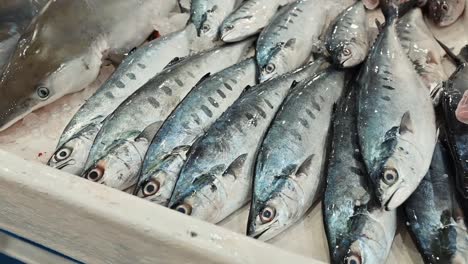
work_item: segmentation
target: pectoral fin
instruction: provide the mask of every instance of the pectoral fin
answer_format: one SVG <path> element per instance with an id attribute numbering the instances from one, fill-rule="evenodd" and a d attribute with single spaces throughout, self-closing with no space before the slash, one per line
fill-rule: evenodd
<path id="1" fill-rule="evenodd" d="M 162 121 L 158 121 L 153 123 L 144 129 L 135 139 L 135 141 L 137 141 L 141 139 L 146 139 L 149 143 L 154 137 L 163 123 Z"/>
<path id="2" fill-rule="evenodd" d="M 409 111 L 408 111 L 403 114 L 399 128 L 399 134 L 402 135 L 409 132 L 410 133 L 414 133 L 413 125 L 410 113 Z"/>
<path id="3" fill-rule="evenodd" d="M 247 157 L 247 154 L 242 154 L 231 163 L 228 168 L 224 171 L 223 176 L 223 177 L 228 176 L 232 177 L 235 179 L 242 174 L 244 165 L 246 161 Z"/>

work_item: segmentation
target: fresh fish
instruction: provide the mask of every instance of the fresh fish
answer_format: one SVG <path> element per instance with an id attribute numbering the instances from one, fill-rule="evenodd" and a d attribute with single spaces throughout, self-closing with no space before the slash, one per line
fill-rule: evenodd
<path id="1" fill-rule="evenodd" d="M 436 40 L 434 39 L 433 34 L 425 22 L 421 8 L 414 8 L 402 17 L 397 23 L 397 31 L 401 44 L 427 87 L 432 90 L 440 83 L 448 79 L 441 62 L 441 56 L 439 55 L 440 47 Z"/>
<path id="2" fill-rule="evenodd" d="M 259 78 L 261 82 L 265 81 L 295 69 L 308 61 L 312 51 L 319 51 L 323 45 L 319 39 L 327 24 L 328 19 L 330 16 L 330 10 L 333 6 L 334 12 L 339 12 L 347 7 L 343 4 L 338 4 L 323 0 L 299 0 L 281 9 L 279 13 L 274 17 L 269 25 L 262 31 L 257 42 L 257 63 L 259 68 L 260 74 Z"/>
<path id="3" fill-rule="evenodd" d="M 10 30 L 6 28 L 3 30 L 7 30 L 7 32 L 0 32 L 0 74 L 2 73 L 4 68 L 8 62 L 12 53 L 14 52 L 15 48 L 20 37 L 20 35 L 14 31 L 15 30 L 11 31 Z"/>
<path id="4" fill-rule="evenodd" d="M 252 88 L 249 92 L 245 93 L 240 99 L 223 114 L 191 148 L 187 157 L 187 161 L 183 167 L 168 206 L 182 213 L 214 223 L 219 222 L 249 201 L 252 188 L 252 182 L 255 159 L 263 137 L 280 106 L 294 82 L 302 80 L 314 73 L 321 64 L 317 62 L 307 67 Z"/>
<path id="5" fill-rule="evenodd" d="M 330 26 L 326 36 L 325 45 L 335 65 L 342 67 L 353 67 L 363 62 L 367 56 L 369 50 L 370 42 L 368 38 L 368 21 L 365 8 L 362 1 L 358 1 L 349 7 L 340 14 Z"/>
<path id="6" fill-rule="evenodd" d="M 468 124 L 461 122 L 457 116 L 463 115 L 467 109 L 466 105 L 459 106 L 463 101 L 463 95 L 468 91 L 468 87 L 466 85 L 468 82 L 468 69 L 466 59 L 457 57 L 456 59 L 459 65 L 457 69 L 447 81 L 443 83 L 443 87 L 441 99 L 441 108 L 444 119 L 444 123 L 443 127 L 447 140 L 449 148 L 454 164 L 456 179 L 456 187 L 464 199 L 463 206 L 468 209 Z M 442 45 L 446 50 L 448 55 L 452 52 L 446 47 Z M 463 47 L 462 53 L 467 51 L 468 47 Z"/>
<path id="7" fill-rule="evenodd" d="M 152 139 L 162 124 L 171 113 L 203 76 L 211 73 L 215 73 L 238 62 L 252 45 L 252 39 L 241 43 L 238 43 L 193 56 L 164 71 L 152 79 L 129 97 L 110 115 L 105 120 L 94 142 L 85 166 L 86 170 L 83 176 L 89 180 L 122 190 L 126 190 L 136 184 L 138 175 L 143 158 Z"/>
<path id="8" fill-rule="evenodd" d="M 429 172 L 414 193 L 407 201 L 404 206 L 408 222 L 408 226 L 419 249 L 423 257 L 427 263 L 468 263 L 468 233 L 463 220 L 464 217 L 460 210 L 455 197 L 455 191 L 452 179 L 453 175 L 449 158 L 448 153 L 441 143 L 437 143 L 431 166 Z"/>
<path id="9" fill-rule="evenodd" d="M 18 46 L 12 56 L 0 80 L 0 129 L 4 129 L 34 110 L 51 103 L 66 94 L 77 91 L 87 86 L 96 79 L 103 59 L 109 54 L 125 53 L 143 42 L 152 31 L 153 18 L 166 14 L 175 7 L 175 1 L 159 0 L 62 0 L 60 1 L 49 1 L 44 8 L 20 38 Z"/>
<path id="10" fill-rule="evenodd" d="M 386 22 L 372 49 L 366 62 L 361 70 L 359 82 L 360 90 L 359 97 L 358 128 L 359 140 L 364 160 L 377 195 L 382 205 L 388 210 L 395 209 L 400 205 L 413 193 L 428 170 L 436 141 L 435 115 L 430 96 L 428 91 L 414 69 L 412 64 L 399 42 L 396 31 L 396 17 L 398 13 L 398 8 L 394 2 L 399 0 L 388 0 L 387 4 L 383 6 Z"/>
<path id="11" fill-rule="evenodd" d="M 444 27 L 451 25 L 458 20 L 458 19 L 463 13 L 465 9 L 466 1 L 464 0 L 427 0 L 427 8 L 428 16 L 436 25 Z"/>
<path id="12" fill-rule="evenodd" d="M 192 0 L 178 0 L 179 4 L 179 6 L 182 12 L 186 13 L 190 11 L 191 9 L 191 4 Z"/>
<path id="13" fill-rule="evenodd" d="M 331 263 L 385 263 L 396 231 L 396 214 L 395 210 L 387 212 L 376 208 L 372 189 L 368 181 L 368 175 L 359 149 L 357 130 L 357 105 L 356 101 L 357 93 L 355 87 L 350 87 L 348 93 L 338 106 L 335 116 L 327 176 L 326 188 L 323 203 L 323 213 L 330 254 Z"/>
<path id="14" fill-rule="evenodd" d="M 294 89 L 283 104 L 271 125 L 260 148 L 255 170 L 253 196 L 251 204 L 248 225 L 247 235 L 265 241 L 274 237 L 301 219 L 322 193 L 323 179 L 323 171 L 326 158 L 327 140 L 334 105 L 341 95 L 344 88 L 344 72 L 330 68 L 308 80 L 305 85 L 300 85 Z"/>
<path id="15" fill-rule="evenodd" d="M 139 181 L 137 195 L 161 205 L 167 205 L 181 169 L 185 161 L 187 153 L 193 143 L 226 111 L 242 93 L 246 87 L 255 85 L 256 79 L 256 69 L 255 60 L 251 58 L 228 68 L 206 79 L 194 88 L 164 123 L 152 141 L 144 160 Z"/>
<path id="16" fill-rule="evenodd" d="M 93 142 L 102 125 L 102 121 L 118 107 L 122 102 L 154 76 L 161 72 L 166 65 L 180 57 L 184 57 L 190 54 L 191 38 L 195 33 L 194 27 L 189 25 L 186 29 L 155 40 L 139 48 L 128 56 L 105 83 L 100 88 L 94 95 L 90 97 L 74 116 L 64 130 L 58 142 L 57 149 L 49 161 L 48 165 L 68 172 L 74 174 L 79 175 L 83 172 L 86 161 Z"/>
<path id="17" fill-rule="evenodd" d="M 198 35 L 200 38 L 209 40 L 213 42 L 219 40 L 219 29 L 223 22 L 229 14 L 235 10 L 239 4 L 240 4 L 241 0 L 192 0 L 191 7 L 191 16 L 188 23 L 193 23 L 197 29 Z"/>
<path id="18" fill-rule="evenodd" d="M 221 39 L 225 42 L 236 42 L 257 34 L 267 25 L 277 12 L 279 8 L 287 4 L 291 3 L 296 0 L 247 0 L 243 2 L 242 6 L 233 13 L 224 21 L 220 30 L 221 34 Z"/>

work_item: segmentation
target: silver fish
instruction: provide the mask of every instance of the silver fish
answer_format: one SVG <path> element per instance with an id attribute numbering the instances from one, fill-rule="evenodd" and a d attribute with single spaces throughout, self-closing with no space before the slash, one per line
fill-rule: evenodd
<path id="1" fill-rule="evenodd" d="M 176 1 L 157 0 L 62 0 L 60 1 L 49 1 L 41 12 L 22 35 L 18 45 L 0 79 L 0 130 L 4 129 L 21 119 L 27 114 L 56 100 L 67 94 L 81 90 L 94 81 L 98 75 L 103 59 L 112 54 L 122 54 L 141 44 L 153 30 L 153 17 L 167 14 L 175 7 Z"/>
<path id="2" fill-rule="evenodd" d="M 368 38 L 368 21 L 365 8 L 362 1 L 358 1 L 349 7 L 341 13 L 329 27 L 325 40 L 325 45 L 329 53 L 333 60 L 335 65 L 346 68 L 355 66 L 363 62 L 367 56 L 370 46 L 370 42 Z"/>
<path id="3" fill-rule="evenodd" d="M 321 194 L 323 183 L 323 171 L 326 158 L 327 140 L 334 105 L 340 97 L 344 88 L 344 72 L 330 68 L 310 79 L 306 83 L 295 88 L 284 102 L 269 129 L 261 146 L 257 159 L 254 180 L 253 196 L 250 209 L 247 235 L 266 241 L 276 236 L 301 219 Z"/>
<path id="4" fill-rule="evenodd" d="M 314 63 L 308 67 L 280 77 L 255 87 L 246 93 L 217 120 L 197 142 L 193 145 L 188 154 L 187 161 L 183 167 L 168 206 L 182 213 L 214 223 L 219 222 L 245 204 L 250 200 L 255 157 L 264 135 L 284 99 L 287 95 L 293 82 L 302 80 L 314 73 L 321 63 Z"/>
<path id="5" fill-rule="evenodd" d="M 260 34 L 257 44 L 257 62 L 260 73 L 260 83 L 290 71 L 300 66 L 308 61 L 312 51 L 319 51 L 323 45 L 319 39 L 327 25 L 332 12 L 330 11 L 333 6 L 333 12 L 339 12 L 347 7 L 342 4 L 338 4 L 324 0 L 299 0 L 287 6 L 286 6 L 273 18 L 271 22 Z"/>
<path id="6" fill-rule="evenodd" d="M 468 263 L 468 234 L 467 229 L 464 223 L 464 216 L 455 197 L 454 176 L 447 150 L 439 142 L 436 147 L 430 170 L 417 189 L 404 205 L 409 227 L 424 259 L 428 263 Z"/>
<path id="7" fill-rule="evenodd" d="M 211 73 L 215 73 L 238 62 L 252 45 L 253 40 L 238 43 L 193 56 L 164 71 L 152 79 L 129 97 L 110 115 L 105 120 L 94 142 L 85 166 L 86 170 L 83 175 L 86 179 L 122 190 L 126 190 L 136 185 L 138 175 L 144 155 L 152 139 L 162 124 L 171 113 L 203 76 Z"/>
<path id="8" fill-rule="evenodd" d="M 359 140 L 364 160 L 380 202 L 388 210 L 395 209 L 400 205 L 413 193 L 428 170 L 436 141 L 435 115 L 430 96 L 428 91 L 414 69 L 412 64 L 399 42 L 396 30 L 396 21 L 398 10 L 395 3 L 390 3 L 382 7 L 387 21 L 375 43 L 365 64 L 361 70 L 359 82 L 360 89 L 359 98 L 358 127 Z M 391 2 L 396 0 L 386 0 Z"/>
<path id="9" fill-rule="evenodd" d="M 456 22 L 463 13 L 465 9 L 466 1 L 464 0 L 427 0 L 427 6 L 428 16 L 436 25 L 441 26 L 447 26 L 451 25 Z"/>
<path id="10" fill-rule="evenodd" d="M 186 155 L 191 146 L 234 102 L 242 93 L 247 86 L 254 86 L 256 82 L 256 69 L 255 60 L 251 58 L 228 68 L 208 78 L 194 88 L 174 111 L 162 126 L 154 138 L 146 154 L 141 171 L 137 194 L 146 199 L 162 205 L 167 205 L 182 167 L 186 159 Z"/>
<path id="11" fill-rule="evenodd" d="M 219 29 L 225 19 L 230 13 L 234 11 L 239 4 L 240 4 L 241 0 L 192 0 L 191 7 L 191 14 L 189 22 L 194 24 L 197 30 L 199 37 L 213 42 L 219 40 Z"/>
<path id="12" fill-rule="evenodd" d="M 245 39 L 258 33 L 267 25 L 281 7 L 296 0 L 245 0 L 241 6 L 224 21 L 220 29 L 221 35 L 221 39 L 225 42 L 236 42 Z"/>
<path id="13" fill-rule="evenodd" d="M 351 86 L 349 92 L 340 103 L 336 111 L 331 140 L 331 149 L 327 171 L 327 178 L 323 204 L 323 214 L 330 254 L 331 263 L 339 264 L 344 263 L 385 263 L 396 231 L 396 214 L 395 210 L 389 212 L 379 210 L 373 201 L 373 191 L 368 182 L 368 175 L 359 149 L 357 131 L 357 90 Z"/>
<path id="14" fill-rule="evenodd" d="M 103 120 L 110 114 L 127 98 L 149 80 L 162 71 L 165 66 L 178 57 L 184 57 L 190 54 L 191 38 L 195 33 L 194 27 L 189 25 L 186 29 L 155 40 L 139 48 L 128 56 L 121 64 L 112 75 L 99 89 L 94 95 L 89 98 L 86 102 L 77 112 L 64 130 L 58 142 L 57 149 L 50 159 L 48 165 L 68 172 L 74 174 L 79 175 L 83 172 L 86 161 L 93 142 L 102 125 Z"/>

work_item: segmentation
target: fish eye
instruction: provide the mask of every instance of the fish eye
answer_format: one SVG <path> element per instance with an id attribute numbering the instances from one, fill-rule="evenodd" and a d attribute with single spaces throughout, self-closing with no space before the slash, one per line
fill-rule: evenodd
<path id="1" fill-rule="evenodd" d="M 104 174 L 104 170 L 101 168 L 97 167 L 93 169 L 86 174 L 85 178 L 92 181 L 97 182 L 102 178 Z"/>
<path id="2" fill-rule="evenodd" d="M 145 197 L 154 195 L 155 194 L 159 191 L 160 187 L 160 183 L 158 181 L 154 180 L 149 180 L 151 181 L 146 182 L 144 186 L 143 187 L 143 191 L 142 189 L 143 194 Z"/>
<path id="3" fill-rule="evenodd" d="M 233 29 L 234 29 L 234 25 L 227 25 L 226 27 L 225 25 L 225 30 L 229 31 Z"/>
<path id="4" fill-rule="evenodd" d="M 58 162 L 62 161 L 70 157 L 72 150 L 68 148 L 63 148 L 56 152 L 56 154 L 54 156 L 55 161 Z"/>
<path id="5" fill-rule="evenodd" d="M 349 256 L 346 261 L 346 264 L 361 264 L 362 262 L 362 260 L 360 256 L 356 255 L 352 254 L 354 255 Z"/>
<path id="6" fill-rule="evenodd" d="M 47 99 L 49 97 L 50 93 L 49 89 L 47 87 L 41 86 L 36 89 L 36 91 L 38 96 L 42 99 Z"/>
<path id="7" fill-rule="evenodd" d="M 352 52 L 349 48 L 343 48 L 343 50 L 342 51 L 344 56 L 349 56 L 353 53 Z"/>
<path id="8" fill-rule="evenodd" d="M 443 11 L 446 11 L 447 12 L 449 8 L 447 3 L 443 3 L 441 7 Z"/>
<path id="9" fill-rule="evenodd" d="M 202 31 L 202 32 L 206 33 L 207 32 L 211 29 L 209 25 L 208 24 L 204 24 L 201 29 Z"/>
<path id="10" fill-rule="evenodd" d="M 276 68 L 275 64 L 271 63 L 270 63 L 266 65 L 265 69 L 266 73 L 270 73 L 269 74 L 274 72 L 276 69 Z"/>
<path id="11" fill-rule="evenodd" d="M 267 206 L 261 211 L 260 215 L 260 219 L 263 224 L 265 224 L 271 222 L 275 217 L 276 216 L 276 212 L 275 208 L 274 208 Z"/>
<path id="12" fill-rule="evenodd" d="M 191 215 L 192 211 L 192 207 L 188 204 L 184 203 L 184 204 L 179 205 L 174 209 L 179 212 L 187 215 Z"/>
<path id="13" fill-rule="evenodd" d="M 398 173 L 395 169 L 390 168 L 388 168 L 384 170 L 383 175 L 383 179 L 384 183 L 391 186 L 392 185 L 396 183 L 398 179 L 399 178 Z"/>

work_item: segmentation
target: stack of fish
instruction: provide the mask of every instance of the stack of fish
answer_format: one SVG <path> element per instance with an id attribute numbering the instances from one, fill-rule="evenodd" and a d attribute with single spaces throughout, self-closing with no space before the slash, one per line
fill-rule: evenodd
<path id="1" fill-rule="evenodd" d="M 414 0 L 357 1 L 295 0 L 203 0 L 179 1 L 179 8 L 191 13 L 185 29 L 140 45 L 152 31 L 151 19 L 155 14 L 164 15 L 177 5 L 175 1 L 107 0 L 95 1 L 73 0 L 50 1 L 23 34 L 4 71 L 0 83 L 0 125 L 4 129 L 30 112 L 68 93 L 82 89 L 96 78 L 103 59 L 115 54 L 129 53 L 108 80 L 81 107 L 64 130 L 49 165 L 98 183 L 131 193 L 149 201 L 213 223 L 218 223 L 251 201 L 246 234 L 262 240 L 271 239 L 301 220 L 323 195 L 324 220 L 332 263 L 378 263 L 386 260 L 396 232 L 398 207 L 404 208 L 409 228 L 425 260 L 429 263 L 468 263 L 468 237 L 462 209 L 468 214 L 468 127 L 457 118 L 467 78 L 465 56 L 456 56 L 441 43 L 459 67 L 448 81 L 436 73 L 441 59 L 424 47 L 422 37 L 437 43 L 424 21 L 423 12 L 439 26 L 452 25 L 465 10 L 464 1 Z M 380 5 L 385 23 L 378 23 L 377 38 L 368 23 L 368 9 Z M 86 15 L 86 23 L 78 23 Z"/>

